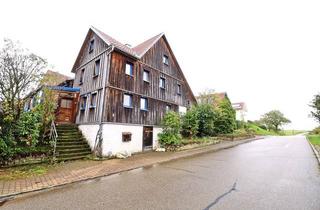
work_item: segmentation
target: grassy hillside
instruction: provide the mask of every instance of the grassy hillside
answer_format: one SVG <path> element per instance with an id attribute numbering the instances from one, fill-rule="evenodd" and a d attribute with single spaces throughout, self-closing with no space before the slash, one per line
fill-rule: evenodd
<path id="1" fill-rule="evenodd" d="M 257 135 L 279 135 L 275 133 L 276 132 L 266 130 L 261 128 L 256 125 L 252 123 L 248 123 L 248 125 L 249 129 L 255 133 Z"/>
<path id="2" fill-rule="evenodd" d="M 308 135 L 308 138 L 313 145 L 319 145 L 320 147 L 320 135 Z"/>

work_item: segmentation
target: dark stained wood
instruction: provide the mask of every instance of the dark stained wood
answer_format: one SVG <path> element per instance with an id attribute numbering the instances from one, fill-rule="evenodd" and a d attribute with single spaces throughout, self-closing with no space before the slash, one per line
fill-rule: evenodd
<path id="1" fill-rule="evenodd" d="M 85 111 L 80 111 L 77 119 L 77 123 L 95 123 L 99 122 L 98 109 L 102 95 L 103 74 L 107 74 L 104 114 L 103 122 L 127 123 L 149 125 L 159 125 L 166 111 L 166 106 L 169 105 L 173 111 L 178 111 L 179 106 L 188 106 L 196 103 L 192 93 L 166 41 L 163 37 L 159 39 L 157 43 L 139 60 L 128 56 L 118 51 L 111 52 L 111 60 L 109 61 L 107 56 L 104 50 L 108 47 L 98 36 L 91 32 L 87 37 L 84 45 L 77 60 L 74 68 L 76 69 L 75 86 L 81 87 L 80 96 L 87 95 L 87 107 Z M 133 99 L 133 108 L 127 108 L 123 106 L 123 93 L 128 93 L 132 95 Z M 93 77 L 94 66 L 96 59 L 100 59 L 101 68 L 99 77 Z M 89 108 L 91 93 L 97 91 L 97 108 Z M 141 97 L 148 98 L 148 111 L 140 110 L 140 101 Z M 127 62 L 133 63 L 133 76 L 125 75 L 125 67 Z M 88 51 L 89 41 L 95 38 L 95 49 L 89 56 Z M 143 70 L 149 71 L 150 82 L 143 81 Z M 160 78 L 165 78 L 165 89 L 159 88 L 159 82 Z M 80 75 L 83 68 L 85 69 L 83 83 L 80 85 Z M 164 64 L 162 59 L 165 54 L 169 59 L 169 65 Z M 107 73 L 107 61 L 110 62 L 110 68 Z M 181 87 L 181 94 L 178 93 L 178 83 Z"/>

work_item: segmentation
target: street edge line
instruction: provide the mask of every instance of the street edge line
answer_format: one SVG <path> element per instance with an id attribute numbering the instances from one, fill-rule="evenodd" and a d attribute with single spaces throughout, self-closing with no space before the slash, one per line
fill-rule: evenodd
<path id="1" fill-rule="evenodd" d="M 232 148 L 242 144 L 249 143 L 253 141 L 264 139 L 264 137 L 258 137 L 250 139 L 240 141 L 242 142 L 237 142 L 236 144 L 228 146 L 210 150 L 188 155 L 188 154 L 185 155 L 180 157 L 176 157 L 171 159 L 162 161 L 158 161 L 148 164 L 131 168 L 117 171 L 102 175 L 87 178 L 70 182 L 65 183 L 57 185 L 50 186 L 32 190 L 9 194 L 2 196 L 0 196 L 0 204 L 3 202 L 14 200 L 17 196 L 21 196 L 29 194 L 36 193 L 43 191 L 47 191 L 64 187 L 68 185 L 76 184 L 78 183 L 85 182 L 113 175 L 145 167 L 148 167 L 157 164 L 166 163 L 172 161 L 174 161 L 180 159 L 193 157 L 204 154 L 216 152 L 226 149 Z M 193 148 L 196 150 L 206 149 L 203 147 L 201 148 Z M 180 151 L 182 152 L 186 152 L 189 150 L 183 150 L 185 151 Z"/>

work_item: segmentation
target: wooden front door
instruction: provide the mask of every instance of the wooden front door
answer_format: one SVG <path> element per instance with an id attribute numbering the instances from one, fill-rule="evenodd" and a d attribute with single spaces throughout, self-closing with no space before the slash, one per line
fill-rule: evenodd
<path id="1" fill-rule="evenodd" d="M 56 121 L 60 123 L 73 123 L 74 121 L 74 103 L 73 99 L 67 98 L 61 98 L 59 101 L 59 105 L 56 116 Z"/>
<path id="2" fill-rule="evenodd" d="M 148 126 L 144 126 L 143 129 L 143 150 L 150 149 L 152 149 L 153 143 L 153 127 Z"/>

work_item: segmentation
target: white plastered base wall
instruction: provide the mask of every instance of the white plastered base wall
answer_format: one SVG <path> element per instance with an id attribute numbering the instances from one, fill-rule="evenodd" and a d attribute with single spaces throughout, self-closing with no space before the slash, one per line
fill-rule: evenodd
<path id="1" fill-rule="evenodd" d="M 143 125 L 135 125 L 113 124 L 103 124 L 103 141 L 102 148 L 103 156 L 112 156 L 118 153 L 118 152 L 122 152 L 126 151 L 131 153 L 135 153 L 143 151 Z M 92 150 L 94 147 L 96 137 L 99 127 L 99 125 L 79 125 L 79 128 L 84 136 L 87 140 Z M 163 130 L 158 127 L 153 127 L 153 149 L 156 149 L 158 146 L 158 134 Z M 129 132 L 132 134 L 131 141 L 127 142 L 122 141 L 122 132 Z"/>

